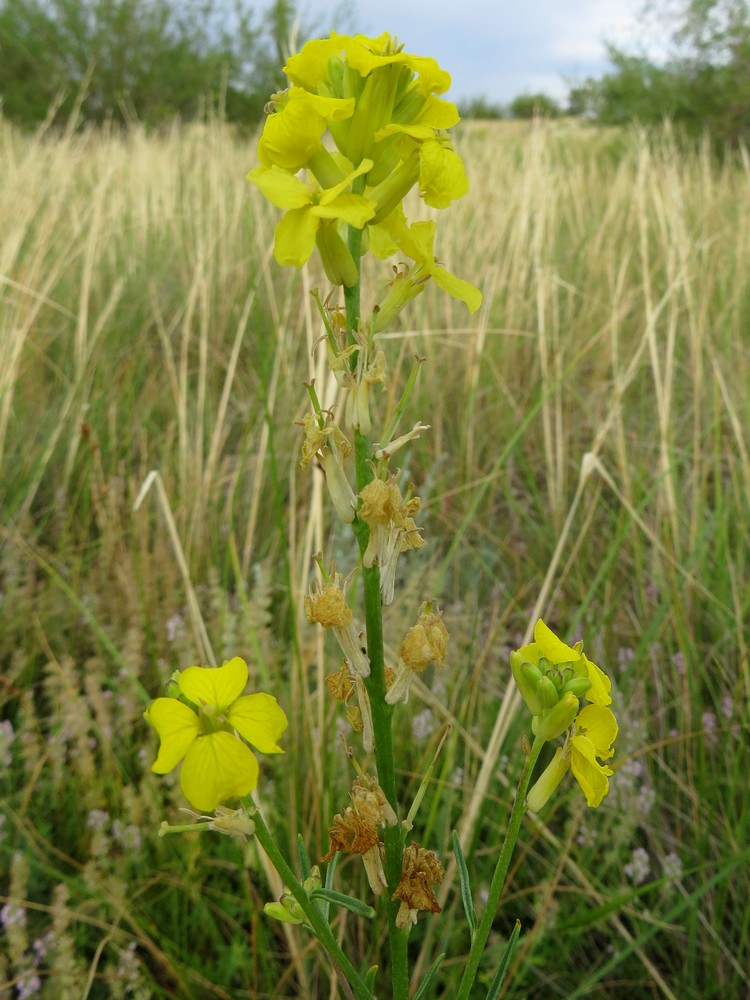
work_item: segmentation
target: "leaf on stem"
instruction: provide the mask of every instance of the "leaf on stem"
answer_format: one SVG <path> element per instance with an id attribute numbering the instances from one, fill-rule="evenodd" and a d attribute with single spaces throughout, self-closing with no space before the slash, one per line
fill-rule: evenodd
<path id="1" fill-rule="evenodd" d="M 490 986 L 487 996 L 487 1000 L 494 1000 L 498 997 L 506 975 L 508 967 L 517 947 L 521 928 L 520 920 L 517 919 L 505 949 L 499 966 Z"/>
<path id="2" fill-rule="evenodd" d="M 472 896 L 469 874 L 461 844 L 457 833 L 454 829 L 452 836 L 453 845 L 459 878 L 461 895 L 463 905 L 472 938 L 475 932 L 477 921 Z"/>
<path id="3" fill-rule="evenodd" d="M 445 956 L 445 953 L 441 953 L 430 968 L 426 976 L 411 1000 L 425 1000 L 430 994 L 429 989 L 441 963 Z"/>
<path id="4" fill-rule="evenodd" d="M 342 906 L 359 916 L 369 918 L 375 918 L 376 912 L 372 907 L 358 899 L 349 895 L 325 888 L 320 888 L 314 890 L 310 895 L 312 899 L 321 899 L 338 906 Z"/>

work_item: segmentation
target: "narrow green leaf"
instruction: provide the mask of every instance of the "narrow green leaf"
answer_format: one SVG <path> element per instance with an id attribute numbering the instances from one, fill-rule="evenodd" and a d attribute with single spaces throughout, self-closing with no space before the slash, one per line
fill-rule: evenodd
<path id="1" fill-rule="evenodd" d="M 375 910 L 367 904 L 349 895 L 325 888 L 314 889 L 310 896 L 314 899 L 321 899 L 333 904 L 347 908 L 352 912 L 362 917 L 373 918 L 375 915 Z"/>
<path id="2" fill-rule="evenodd" d="M 332 891 L 334 877 L 339 857 L 339 852 L 336 852 L 331 860 L 328 864 L 326 871 L 325 882 L 325 888 Z M 328 922 L 330 922 L 330 902 L 324 899 L 321 904 L 324 918 Z"/>
<path id="3" fill-rule="evenodd" d="M 462 848 L 457 832 L 454 830 L 452 834 L 453 845 L 460 885 L 461 897 L 471 935 L 474 935 L 477 923 L 472 896 L 469 874 Z"/>
<path id="4" fill-rule="evenodd" d="M 375 978 L 378 971 L 378 966 L 373 964 L 369 969 L 365 977 L 365 984 L 372 994 L 374 995 Z"/>
<path id="5" fill-rule="evenodd" d="M 514 927 L 504 951 L 500 964 L 490 986 L 487 996 L 487 1000 L 496 1000 L 499 994 L 507 973 L 507 970 L 517 946 L 521 928 L 520 920 L 517 919 Z"/>
<path id="6" fill-rule="evenodd" d="M 302 834 L 298 834 L 297 841 L 297 850 L 300 867 L 301 875 L 300 881 L 303 881 L 310 876 L 311 870 L 307 849 L 303 839 Z"/>
<path id="7" fill-rule="evenodd" d="M 441 953 L 430 968 L 426 976 L 411 1000 L 424 1000 L 429 995 L 428 991 L 440 965 L 445 956 L 445 953 Z"/>

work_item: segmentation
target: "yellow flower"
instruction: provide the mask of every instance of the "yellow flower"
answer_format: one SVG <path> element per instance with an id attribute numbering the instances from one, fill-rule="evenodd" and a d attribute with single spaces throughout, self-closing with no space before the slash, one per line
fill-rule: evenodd
<path id="1" fill-rule="evenodd" d="M 570 663 L 576 672 L 587 677 L 591 685 L 585 694 L 586 699 L 596 705 L 605 706 L 611 704 L 611 682 L 607 674 L 592 661 L 587 658 L 583 652 L 581 642 L 572 647 L 560 640 L 540 618 L 534 627 L 534 641 L 520 648 L 515 655 L 519 662 L 525 662 L 537 667 L 542 656 L 552 667 Z"/>
<path id="2" fill-rule="evenodd" d="M 363 35 L 346 36 L 331 32 L 330 38 L 313 40 L 306 43 L 298 54 L 291 56 L 283 70 L 292 82 L 315 92 L 329 78 L 331 73 L 331 60 L 345 60 L 348 67 L 365 79 L 374 71 L 393 65 L 404 66 L 417 75 L 418 86 L 423 95 L 444 93 L 450 87 L 451 79 L 449 74 L 441 68 L 433 58 L 414 56 L 402 51 L 396 40 L 386 32 L 373 39 Z"/>
<path id="3" fill-rule="evenodd" d="M 527 807 L 537 813 L 546 803 L 558 786 L 568 770 L 572 771 L 585 795 L 589 807 L 598 807 L 609 790 L 609 777 L 613 772 L 611 768 L 599 762 L 610 759 L 614 752 L 614 745 L 618 732 L 618 726 L 614 715 L 609 708 L 597 705 L 589 705 L 582 709 L 575 721 L 573 735 L 567 738 L 564 746 L 558 747 L 552 760 L 530 791 L 527 798 Z"/>
<path id="4" fill-rule="evenodd" d="M 284 753 L 276 742 L 288 726 L 286 716 L 273 697 L 263 693 L 240 696 L 248 680 L 248 667 L 242 659 L 235 657 L 218 668 L 191 666 L 177 676 L 180 693 L 190 704 L 171 698 L 157 698 L 145 713 L 145 717 L 158 733 L 160 740 L 159 753 L 151 769 L 155 774 L 167 774 L 183 760 L 180 782 L 184 797 L 199 811 L 208 812 L 229 798 L 246 795 L 256 787 L 258 776 L 258 763 L 253 753 L 239 737 L 243 737 L 263 754 Z"/>
<path id="5" fill-rule="evenodd" d="M 582 709 L 575 721 L 575 733 L 570 740 L 571 748 L 571 770 L 583 791 L 590 807 L 597 807 L 609 790 L 608 778 L 613 772 L 610 767 L 600 764 L 597 759 L 608 760 L 614 753 L 614 743 L 618 733 L 618 725 L 614 715 L 610 709 L 597 705 L 589 705 Z"/>
<path id="6" fill-rule="evenodd" d="M 399 251 L 410 257 L 416 264 L 398 282 L 394 282 L 394 288 L 403 304 L 418 293 L 424 281 L 431 277 L 437 285 L 453 297 L 463 301 L 473 314 L 482 303 L 482 293 L 475 286 L 451 273 L 438 262 L 434 253 L 434 244 L 436 224 L 433 220 L 408 224 L 400 206 L 379 225 L 370 227 L 372 249 L 380 258 L 386 258 Z M 383 311 L 390 315 L 393 311 L 385 302 Z"/>
<path id="7" fill-rule="evenodd" d="M 435 129 L 424 124 L 412 124 L 406 125 L 391 123 L 378 131 L 375 136 L 376 142 L 392 135 L 402 135 L 406 138 L 400 151 L 403 159 L 407 161 L 411 147 L 419 150 L 419 175 L 420 193 L 426 204 L 436 208 L 445 208 L 454 200 L 462 197 L 468 192 L 469 184 L 462 160 L 454 150 L 447 136 L 436 133 Z"/>
<path id="8" fill-rule="evenodd" d="M 266 119 L 258 147 L 258 157 L 264 167 L 275 165 L 293 172 L 306 165 L 321 147 L 321 139 L 329 121 L 340 121 L 352 116 L 355 105 L 354 98 L 333 98 L 314 95 L 299 87 L 295 87 L 272 98 L 270 105 L 275 109 Z"/>
<path id="9" fill-rule="evenodd" d="M 326 242 L 334 235 L 347 255 L 348 249 L 336 232 L 335 223 L 341 221 L 360 229 L 375 215 L 375 203 L 365 197 L 347 192 L 353 180 L 368 171 L 373 161 L 363 160 L 358 167 L 349 173 L 341 182 L 327 189 L 310 186 L 287 171 L 277 166 L 254 168 L 247 176 L 275 206 L 287 210 L 275 230 L 274 256 L 279 264 L 301 267 L 308 261 L 313 252 L 322 227 L 332 227 Z M 323 256 L 324 265 L 328 268 L 328 260 Z"/>

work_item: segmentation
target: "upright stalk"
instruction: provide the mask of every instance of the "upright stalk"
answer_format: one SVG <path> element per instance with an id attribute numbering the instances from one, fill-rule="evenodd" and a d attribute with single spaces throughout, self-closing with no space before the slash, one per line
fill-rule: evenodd
<path id="1" fill-rule="evenodd" d="M 491 884 L 486 905 L 480 922 L 476 929 L 465 969 L 459 987 L 455 1000 L 468 1000 L 479 966 L 497 909 L 511 859 L 518 837 L 525 809 L 525 800 L 533 770 L 545 740 L 537 735 L 527 756 L 518 786 L 506 833 Z"/>
<path id="2" fill-rule="evenodd" d="M 347 979 L 357 1000 L 372 1000 L 372 993 L 339 945 L 316 903 L 310 899 L 277 846 L 264 822 L 260 812 L 256 811 L 253 816 L 255 827 L 255 835 L 285 884 L 299 904 L 316 936 L 329 955 L 332 961 Z"/>
<path id="3" fill-rule="evenodd" d="M 370 675 L 365 680 L 372 713 L 378 781 L 393 809 L 398 813 L 398 807 L 391 723 L 393 708 L 385 700 L 386 688 L 379 566 L 362 567 L 368 656 L 370 663 Z M 385 847 L 385 868 L 389 896 L 387 910 L 393 1000 L 408 1000 L 408 974 L 407 933 L 395 924 L 399 902 L 390 898 L 401 878 L 403 858 L 403 839 L 401 826 L 386 826 L 383 835 Z M 370 463 L 371 449 L 368 437 L 355 431 L 356 486 L 358 492 L 372 480 L 373 472 Z M 350 343 L 354 343 L 360 320 L 360 285 L 359 277 L 355 285 L 344 288 L 347 326 Z M 362 231 L 349 226 L 348 246 L 360 274 Z M 362 556 L 367 546 L 369 527 L 357 518 L 353 526 Z"/>

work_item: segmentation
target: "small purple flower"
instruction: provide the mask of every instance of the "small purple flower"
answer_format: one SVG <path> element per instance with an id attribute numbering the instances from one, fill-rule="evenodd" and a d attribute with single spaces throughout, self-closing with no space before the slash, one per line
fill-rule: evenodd
<path id="1" fill-rule="evenodd" d="M 105 830 L 109 823 L 110 819 L 109 813 L 103 810 L 98 809 L 94 809 L 89 812 L 87 822 L 87 827 L 94 832 L 100 832 Z"/>
<path id="2" fill-rule="evenodd" d="M 683 873 L 683 866 L 680 858 L 675 852 L 671 852 L 664 857 L 662 864 L 663 871 L 665 876 L 673 879 L 680 878 Z"/>
<path id="3" fill-rule="evenodd" d="M 11 902 L 0 908 L 0 924 L 7 929 L 11 927 L 22 927 L 26 925 L 26 912 L 24 908 L 17 903 Z"/>
<path id="4" fill-rule="evenodd" d="M 650 872 L 650 863 L 648 854 L 644 848 L 635 848 L 632 853 L 630 862 L 624 866 L 623 870 L 625 875 L 631 880 L 634 885 L 639 885 L 646 881 Z"/>
<path id="5" fill-rule="evenodd" d="M 39 976 L 35 973 L 23 972 L 19 977 L 16 986 L 16 995 L 19 1000 L 24 1000 L 40 992 L 42 984 Z"/>
<path id="6" fill-rule="evenodd" d="M 732 695 L 728 694 L 723 697 L 721 708 L 722 713 L 725 719 L 730 720 L 734 713 L 734 704 Z"/>
<path id="7" fill-rule="evenodd" d="M 52 931 L 48 929 L 41 937 L 34 940 L 32 946 L 36 962 L 40 965 L 54 946 L 54 935 Z"/>
<path id="8" fill-rule="evenodd" d="M 686 664 L 684 655 L 682 651 L 678 651 L 672 657 L 675 668 L 680 676 L 684 676 L 685 672 Z"/>

